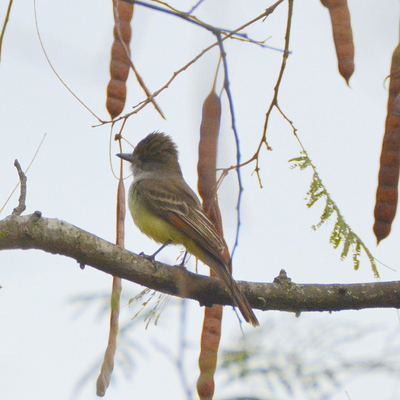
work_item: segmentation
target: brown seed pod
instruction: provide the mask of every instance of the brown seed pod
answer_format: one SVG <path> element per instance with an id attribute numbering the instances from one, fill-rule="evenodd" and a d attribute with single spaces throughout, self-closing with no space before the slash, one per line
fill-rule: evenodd
<path id="1" fill-rule="evenodd" d="M 400 90 L 400 43 L 396 48 L 393 54 L 391 68 L 386 122 L 381 154 L 379 175 L 375 209 L 374 213 L 375 217 L 375 223 L 373 229 L 378 243 L 389 235 L 392 223 L 396 214 L 398 199 L 398 187 L 400 164 L 400 115 L 398 106 Z"/>
<path id="2" fill-rule="evenodd" d="M 201 351 L 199 357 L 199 364 L 200 374 L 197 383 L 197 390 L 200 400 L 212 399 L 215 388 L 214 375 L 217 364 L 218 352 L 221 335 L 221 326 L 223 311 L 223 306 L 215 304 L 211 307 L 206 307 L 205 309 L 201 339 Z"/>
<path id="3" fill-rule="evenodd" d="M 200 128 L 199 156 L 198 167 L 198 189 L 200 194 L 203 199 L 203 205 L 206 211 L 213 202 L 216 196 L 216 174 L 217 152 L 221 113 L 221 104 L 219 96 L 213 90 L 207 97 L 203 105 L 202 120 Z"/>
<path id="4" fill-rule="evenodd" d="M 223 232 L 222 221 L 216 193 L 217 187 L 216 172 L 218 141 L 221 115 L 221 104 L 220 99 L 213 89 L 204 101 L 201 126 L 200 131 L 199 154 L 198 169 L 198 189 L 203 201 L 203 209 L 215 226 L 217 232 L 223 239 Z M 210 308 L 206 307 L 204 317 L 201 339 L 201 349 L 199 357 L 199 362 L 200 374 L 197 383 L 197 390 L 200 400 L 205 400 L 212 399 L 215 387 L 214 376 L 217 363 L 217 359 L 220 339 L 221 335 L 221 327 L 223 307 L 215 304 Z M 238 306 L 243 316 L 247 315 L 247 320 L 255 326 L 258 322 L 254 314 L 251 310 L 245 298 L 242 300 L 238 299 Z M 223 255 L 227 265 L 231 266 L 228 248 L 225 242 L 225 249 Z M 214 276 L 216 275 L 211 269 L 210 274 Z"/>
<path id="5" fill-rule="evenodd" d="M 114 40 L 111 51 L 110 72 L 111 78 L 107 88 L 107 94 L 106 107 L 112 119 L 116 118 L 122 112 L 125 105 L 126 97 L 126 81 L 128 77 L 131 64 L 130 57 L 129 45 L 131 38 L 131 22 L 133 14 L 133 4 L 119 0 L 113 0 L 115 25 L 114 26 Z"/>
<path id="6" fill-rule="evenodd" d="M 347 84 L 349 84 L 349 80 L 354 71 L 354 47 L 350 15 L 348 7 L 347 0 L 321 0 L 321 3 L 328 8 L 330 15 L 332 27 L 333 37 L 337 55 L 339 72 L 345 79 Z"/>
<path id="7" fill-rule="evenodd" d="M 221 114 L 221 106 L 220 99 L 216 93 L 212 91 L 205 100 L 203 105 L 202 120 L 200 128 L 199 156 L 197 170 L 198 168 L 198 187 L 199 193 L 203 200 L 203 207 L 207 215 L 214 224 L 219 235 L 223 238 L 223 233 L 221 217 L 216 195 L 216 189 L 217 185 L 216 178 L 217 149 Z M 223 310 L 223 306 L 219 305 L 214 305 L 210 308 L 206 306 L 205 310 L 200 345 L 199 364 L 200 374 L 197 383 L 197 390 L 200 400 L 212 399 L 215 387 L 214 374 L 216 369 L 218 352 L 221 333 L 221 327 Z M 226 245 L 225 248 L 225 255 L 229 261 L 229 253 Z M 215 275 L 211 269 L 210 275 Z"/>

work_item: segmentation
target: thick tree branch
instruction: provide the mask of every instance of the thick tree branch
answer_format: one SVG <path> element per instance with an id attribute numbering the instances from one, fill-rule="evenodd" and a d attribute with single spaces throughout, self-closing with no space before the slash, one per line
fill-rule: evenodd
<path id="1" fill-rule="evenodd" d="M 88 265 L 110 274 L 168 294 L 197 300 L 203 305 L 221 304 L 232 305 L 231 300 L 217 278 L 203 276 L 189 272 L 185 268 L 153 262 L 142 256 L 132 253 L 64 221 L 42 217 L 40 211 L 27 216 L 10 216 L 0 222 L 0 250 L 13 249 L 40 249 L 50 253 L 63 255 L 73 258 L 80 264 Z M 311 311 L 336 311 L 350 309 L 377 308 L 400 308 L 400 282 L 384 282 L 353 284 L 294 284 L 282 270 L 280 274 L 271 284 L 242 282 L 239 283 L 248 297 L 251 305 L 255 308 L 263 310 L 276 310 L 296 312 Z"/>

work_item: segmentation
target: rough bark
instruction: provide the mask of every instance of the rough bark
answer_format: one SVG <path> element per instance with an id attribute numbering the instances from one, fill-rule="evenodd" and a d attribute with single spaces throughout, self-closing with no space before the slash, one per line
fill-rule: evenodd
<path id="1" fill-rule="evenodd" d="M 76 260 L 81 266 L 87 265 L 110 274 L 168 294 L 196 300 L 202 305 L 222 304 L 231 305 L 230 297 L 217 278 L 192 273 L 182 267 L 153 262 L 145 257 L 132 253 L 64 221 L 42 217 L 40 211 L 26 216 L 10 216 L 0 222 L 0 250 L 15 249 L 40 249 L 49 253 L 63 255 Z M 278 310 L 298 313 L 308 311 L 333 311 L 370 308 L 400 308 L 400 281 L 351 284 L 294 284 L 282 270 L 273 283 L 238 282 L 253 307 L 262 310 Z M 266 266 L 265 270 L 271 271 L 272 266 Z"/>

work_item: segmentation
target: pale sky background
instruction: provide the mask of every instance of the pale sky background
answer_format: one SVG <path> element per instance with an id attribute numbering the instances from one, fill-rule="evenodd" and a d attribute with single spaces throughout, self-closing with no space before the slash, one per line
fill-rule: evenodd
<path id="1" fill-rule="evenodd" d="M 316 1 L 295 1 L 290 55 L 279 95 L 281 107 L 294 124 L 325 185 L 353 230 L 362 238 L 375 256 L 396 271 L 379 266 L 382 280 L 399 280 L 399 220 L 395 219 L 391 235 L 377 247 L 372 229 L 378 166 L 387 104 L 387 83 L 392 53 L 398 42 L 400 4 L 394 0 L 349 0 L 356 51 L 356 70 L 348 88 L 338 72 L 327 9 Z M 0 150 L 0 201 L 2 205 L 19 179 L 12 162 L 17 158 L 25 169 L 46 132 L 47 136 L 28 174 L 27 214 L 40 210 L 44 217 L 60 218 L 110 241 L 114 241 L 116 181 L 110 170 L 109 152 L 116 168 L 118 147 L 110 143 L 110 125 L 93 128 L 98 122 L 60 83 L 47 63 L 36 35 L 32 1 L 15 1 L 3 44 L 0 72 L 0 124 L 3 138 Z M 112 277 L 88 267 L 82 272 L 74 260 L 37 251 L 1 251 L 0 256 L 0 383 L 2 399 L 96 399 L 94 381 L 84 387 L 79 398 L 72 394 L 74 386 L 104 353 L 108 332 L 108 318 L 99 319 L 97 306 L 83 310 L 68 301 L 75 295 L 109 293 Z M 351 260 L 340 261 L 340 252 L 328 244 L 333 221 L 314 233 L 310 226 L 318 222 L 323 203 L 308 211 L 304 198 L 311 180 L 311 171 L 290 170 L 288 160 L 300 155 L 300 148 L 288 124 L 274 111 L 267 136 L 273 152 L 262 151 L 260 163 L 263 189 L 259 188 L 253 164 L 242 169 L 243 187 L 241 240 L 234 259 L 234 277 L 239 280 L 271 282 L 282 267 L 296 283 L 346 283 L 375 281 L 365 256 L 359 271 L 354 271 Z M 109 119 L 105 109 L 105 91 L 109 78 L 108 68 L 113 26 L 111 1 L 63 1 L 37 0 L 38 24 L 47 53 L 58 73 L 82 101 L 102 119 Z M 196 187 L 197 146 L 202 103 L 210 90 L 218 56 L 216 48 L 176 79 L 157 99 L 168 120 L 162 120 L 150 105 L 128 121 L 123 135 L 134 144 L 153 130 L 167 131 L 179 145 L 182 168 L 189 185 Z M 170 76 L 216 39 L 208 32 L 179 19 L 136 6 L 131 49 L 134 62 L 152 92 L 166 83 Z M 226 41 L 226 48 L 243 161 L 252 155 L 260 139 L 266 111 L 270 103 L 281 61 L 281 53 L 238 41 Z M 141 349 L 133 354 L 136 368 L 128 380 L 120 372 L 106 394 L 106 399 L 185 399 L 175 368 L 153 345 L 158 342 L 174 353 L 178 346 L 179 309 L 172 300 L 157 325 L 146 330 L 140 321 L 130 335 Z M 289 313 L 256 312 L 262 324 L 281 318 L 294 343 L 305 326 L 359 322 L 377 325 L 383 330 L 362 347 L 361 353 L 379 352 L 391 334 L 400 331 L 396 310 L 371 310 L 334 313 L 303 314 L 299 320 Z M 259 1 L 222 0 L 205 2 L 195 13 L 201 20 L 232 30 L 262 13 L 272 2 Z M 344 388 L 352 399 L 398 399 L 400 384 L 369 373 L 353 380 Z M 266 44 L 283 49 L 287 4 L 283 3 L 264 23 L 257 23 L 245 30 L 253 40 L 271 39 Z M 197 375 L 198 344 L 203 310 L 194 302 L 189 302 L 188 337 L 191 347 L 185 360 L 189 382 L 194 385 Z M 220 189 L 220 200 L 227 242 L 232 247 L 235 233 L 237 180 L 232 172 Z M 219 160 L 221 168 L 235 164 L 234 142 L 225 94 Z M 135 252 L 153 253 L 158 246 L 138 232 L 127 215 L 126 247 Z M 221 347 L 233 343 L 241 332 L 234 313 L 226 307 Z M 131 75 L 126 112 L 145 97 Z M 174 264 L 180 248 L 169 247 L 158 260 Z M 129 299 L 141 289 L 135 284 L 123 282 L 124 293 Z M 18 190 L 0 216 L 5 218 L 17 204 Z M 121 319 L 127 322 L 136 311 L 125 302 Z M 188 12 L 192 3 L 174 0 L 174 7 Z M 8 1 L 0 2 L 0 18 L 3 22 Z M 343 389 L 332 400 L 348 399 Z M 226 395 L 217 386 L 216 399 Z M 253 328 L 245 326 L 243 331 L 251 332 Z"/>

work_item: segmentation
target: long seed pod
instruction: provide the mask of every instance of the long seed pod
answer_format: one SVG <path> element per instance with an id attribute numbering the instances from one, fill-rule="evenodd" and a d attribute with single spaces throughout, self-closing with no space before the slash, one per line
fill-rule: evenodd
<path id="1" fill-rule="evenodd" d="M 197 389 L 200 400 L 211 400 L 214 394 L 215 388 L 214 376 L 216 368 L 218 356 L 218 352 L 221 335 L 221 325 L 223 313 L 223 306 L 215 304 L 211 307 L 205 307 L 204 317 L 201 338 L 201 350 L 198 363 L 199 363 L 200 374 L 197 383 Z"/>
<path id="2" fill-rule="evenodd" d="M 221 217 L 216 196 L 216 189 L 217 185 L 216 178 L 217 147 L 220 124 L 221 112 L 221 105 L 219 97 L 213 90 L 206 99 L 203 105 L 203 112 L 200 130 L 199 155 L 198 168 L 198 187 L 199 193 L 203 200 L 203 208 L 208 216 L 214 224 L 218 233 L 223 237 L 223 233 Z M 221 334 L 221 327 L 223 311 L 223 305 L 214 305 L 210 308 L 206 306 L 205 310 L 201 338 L 201 348 L 199 358 L 199 364 L 200 374 L 197 383 L 197 389 L 200 400 L 209 400 L 213 398 L 215 388 L 214 375 L 216 369 L 218 352 Z M 229 259 L 229 253 L 225 245 L 227 261 Z M 211 269 L 209 274 L 214 275 Z"/>
<path id="3" fill-rule="evenodd" d="M 337 55 L 339 72 L 343 77 L 348 85 L 350 78 L 354 72 L 354 47 L 351 23 L 350 14 L 347 2 L 347 0 L 321 0 L 321 3 L 328 8 L 330 15 L 332 27 L 333 37 Z"/>
<path id="4" fill-rule="evenodd" d="M 199 156 L 198 167 L 198 191 L 203 200 L 203 207 L 208 216 L 216 226 L 219 234 L 223 237 L 221 218 L 216 197 L 217 184 L 216 179 L 217 153 L 221 113 L 221 104 L 219 96 L 213 90 L 207 97 L 203 105 L 202 121 L 200 128 Z M 212 215 L 216 213 L 218 215 Z"/>
<path id="5" fill-rule="evenodd" d="M 373 229 L 378 243 L 389 235 L 392 223 L 396 214 L 398 199 L 398 187 L 400 164 L 400 43 L 393 52 L 390 76 L 389 92 L 386 121 L 380 161 L 380 166 L 375 208 L 375 221 Z"/>
<path id="6" fill-rule="evenodd" d="M 110 72 L 111 77 L 107 89 L 107 94 L 106 107 L 112 119 L 116 118 L 123 110 L 125 105 L 127 89 L 126 88 L 126 82 L 128 77 L 130 66 L 130 55 L 129 46 L 131 38 L 131 22 L 133 15 L 133 3 L 129 3 L 121 0 L 113 0 L 114 18 L 115 22 L 114 29 L 114 40 L 111 51 Z"/>

